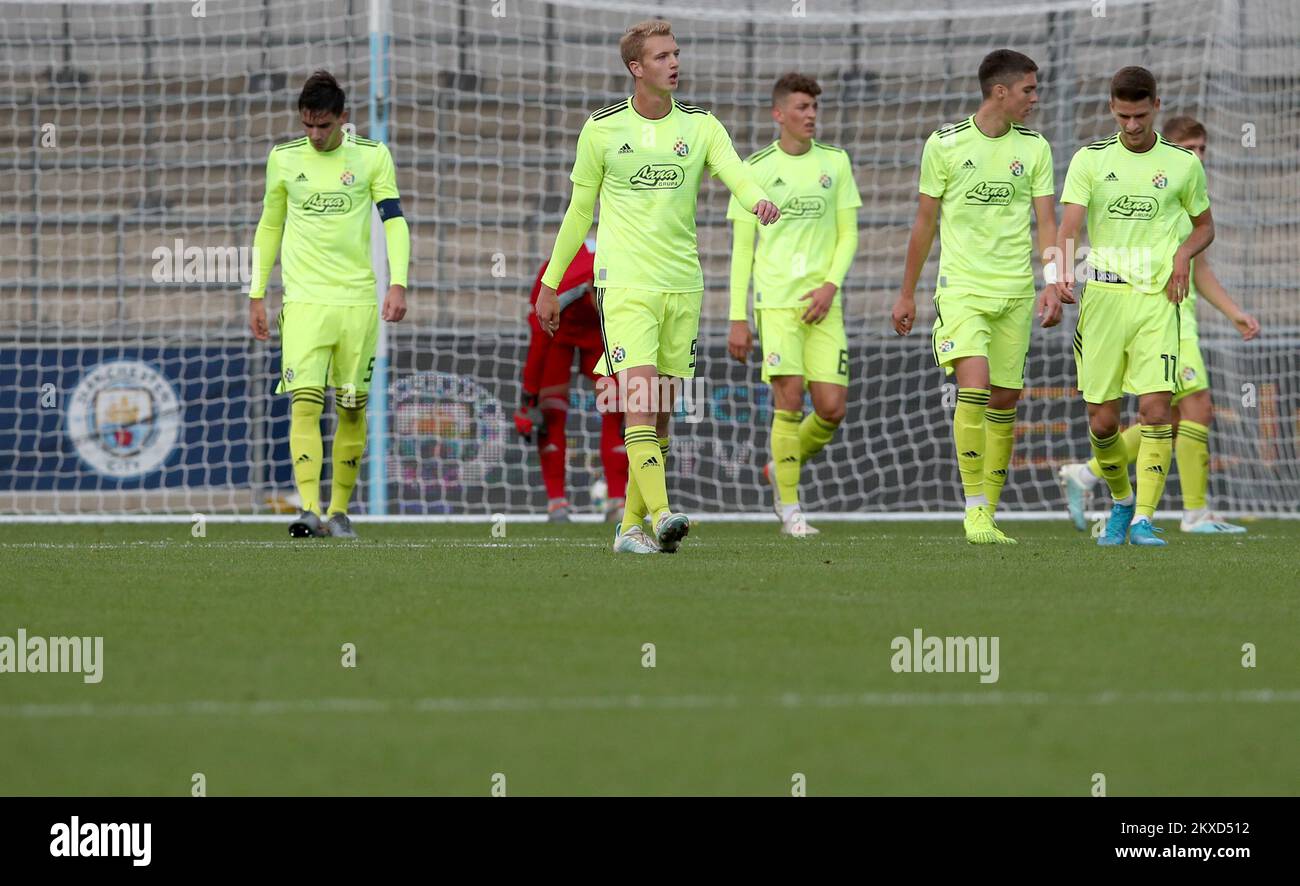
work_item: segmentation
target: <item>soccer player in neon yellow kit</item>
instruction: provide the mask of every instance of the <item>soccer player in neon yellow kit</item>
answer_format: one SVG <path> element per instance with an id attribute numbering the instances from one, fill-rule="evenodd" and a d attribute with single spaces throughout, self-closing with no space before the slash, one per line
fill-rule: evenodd
<path id="1" fill-rule="evenodd" d="M 343 89 L 327 71 L 316 71 L 305 83 L 297 105 L 306 137 L 275 146 L 268 157 L 263 211 L 254 240 L 256 267 L 250 290 L 250 328 L 258 341 L 270 339 L 264 293 L 278 251 L 282 253 L 283 306 L 279 318 L 283 354 L 281 380 L 277 391 L 292 395 L 290 445 L 296 486 L 302 501 L 302 513 L 288 526 L 292 537 L 357 537 L 346 510 L 357 479 L 365 441 L 365 412 L 379 328 L 370 246 L 372 202 L 383 220 L 391 283 L 381 311 L 384 321 L 399 322 L 406 313 L 405 293 L 410 250 L 408 226 L 401 211 L 392 158 L 386 145 L 345 133 L 348 116 Z M 327 387 L 335 387 L 338 424 L 332 448 L 331 495 L 328 524 L 321 521 L 320 485 L 323 445 L 320 424 Z"/>
<path id="2" fill-rule="evenodd" d="M 1165 546 L 1152 522 L 1172 459 L 1171 399 L 1178 385 L 1180 344 L 1180 306 L 1188 294 L 1192 259 L 1213 241 L 1214 228 L 1202 165 L 1195 154 L 1164 139 L 1153 127 L 1160 105 L 1155 77 L 1143 67 L 1122 68 L 1112 80 L 1110 107 L 1121 131 L 1079 150 L 1071 161 L 1062 197 L 1065 206 L 1058 236 L 1060 256 L 1073 256 L 1075 240 L 1086 218 L 1091 243 L 1090 266 L 1074 341 L 1079 386 L 1088 410 L 1091 446 L 1113 498 L 1112 511 L 1098 545 Z M 1126 388 L 1139 396 L 1140 446 L 1132 459 L 1119 434 L 1121 399 Z M 1074 301 L 1073 263 L 1066 260 L 1057 292 L 1064 302 Z M 1137 487 L 1135 496 L 1128 474 L 1129 461 L 1136 463 Z"/>
<path id="3" fill-rule="evenodd" d="M 1172 402 L 1174 437 L 1174 460 L 1178 467 L 1184 504 L 1180 531 L 1193 534 L 1241 534 L 1247 528 L 1227 521 L 1208 510 L 1207 501 L 1210 460 L 1208 441 L 1213 412 L 1209 378 L 1200 349 L 1196 308 L 1198 293 L 1232 322 L 1244 340 L 1250 341 L 1260 333 L 1260 321 L 1239 306 L 1220 283 L 1209 262 L 1207 249 L 1193 261 L 1191 285 L 1180 310 L 1180 345 L 1178 383 Z M 1087 463 L 1062 465 L 1059 474 L 1067 495 L 1068 512 L 1077 529 L 1086 529 L 1085 509 L 1087 496 L 1103 471 L 1095 458 Z M 1207 147 L 1206 127 L 1190 116 L 1176 116 L 1165 121 L 1160 131 L 1164 138 L 1196 154 L 1204 163 Z M 1141 424 L 1134 424 L 1120 435 L 1131 462 L 1136 458 L 1140 439 Z M 1190 232 L 1191 224 L 1188 219 L 1183 226 L 1184 234 Z"/>
<path id="4" fill-rule="evenodd" d="M 604 374 L 618 373 L 620 396 L 626 398 L 625 448 L 630 465 L 623 520 L 615 536 L 615 553 L 674 553 L 691 526 L 688 516 L 670 510 L 665 477 L 675 380 L 693 377 L 703 287 L 695 225 L 696 204 L 700 181 L 706 169 L 721 180 L 764 225 L 778 220 L 780 213 L 736 154 L 725 128 L 709 111 L 674 99 L 679 77 L 679 51 L 668 21 L 649 20 L 630 27 L 620 41 L 621 57 L 635 83 L 634 95 L 591 114 L 580 133 L 571 180 L 575 186 L 535 306 L 542 328 L 552 334 L 558 326 L 559 308 L 555 288 L 590 228 L 597 195 L 602 205 L 596 252 L 595 282 L 605 347 Z M 653 517 L 654 540 L 640 526 L 647 515 Z"/>
<path id="5" fill-rule="evenodd" d="M 916 316 L 915 289 L 932 244 L 942 209 L 941 252 L 932 343 L 935 362 L 957 378 L 958 391 L 952 430 L 966 507 L 964 526 L 967 541 L 974 544 L 1016 544 L 995 525 L 994 514 L 1009 472 L 1017 404 L 1024 382 L 1024 370 L 1035 312 L 1043 328 L 1059 324 L 1062 306 L 1051 284 L 1038 296 L 1036 313 L 1029 216 L 1031 205 L 1038 224 L 1038 248 L 1049 284 L 1055 282 L 1056 267 L 1049 261 L 1057 239 L 1051 147 L 1040 134 L 1021 125 L 1037 104 L 1037 65 L 1024 54 L 1004 49 L 986 55 L 978 69 L 983 101 L 974 116 L 936 131 L 926 143 L 922 159 L 919 205 L 909 241 L 902 288 L 892 312 L 893 327 L 900 336 L 909 334 Z"/>
<path id="6" fill-rule="evenodd" d="M 801 467 L 828 443 L 845 416 L 848 379 L 848 353 L 840 291 L 858 245 L 857 209 L 862 203 L 847 153 L 814 139 L 820 87 L 813 78 L 791 72 L 778 79 L 773 90 L 773 118 L 780 128 L 779 139 L 746 158 L 761 187 L 776 201 L 782 213 L 780 223 L 759 229 L 753 216 L 733 196 L 727 213 L 734 226 L 732 262 L 729 352 L 733 358 L 746 363 L 754 342 L 745 310 L 751 274 L 754 280 L 755 314 L 761 337 L 762 377 L 772 385 L 774 413 L 771 441 L 772 459 L 764 470 L 774 489 L 774 505 L 785 535 L 802 537 L 819 533 L 804 520 L 797 493 Z M 814 412 L 802 416 L 805 386 L 811 395 Z"/>

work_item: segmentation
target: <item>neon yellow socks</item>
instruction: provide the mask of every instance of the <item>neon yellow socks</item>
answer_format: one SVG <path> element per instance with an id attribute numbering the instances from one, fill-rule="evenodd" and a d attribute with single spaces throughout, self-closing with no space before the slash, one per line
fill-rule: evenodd
<path id="1" fill-rule="evenodd" d="M 313 387 L 294 390 L 292 396 L 290 433 L 290 449 L 296 486 L 302 502 L 302 509 L 320 515 L 320 482 L 323 454 L 323 446 L 320 421 L 324 406 L 324 388 Z"/>
<path id="2" fill-rule="evenodd" d="M 1207 496 L 1209 471 L 1208 426 L 1184 419 L 1180 421 L 1174 441 L 1175 456 L 1179 472 L 1184 510 L 1195 511 L 1203 509 L 1207 506 Z"/>
<path id="3" fill-rule="evenodd" d="M 773 422 L 771 434 L 771 449 L 780 506 L 798 504 L 798 487 L 802 463 L 801 454 L 801 412 L 776 409 L 773 413 Z"/>
<path id="4" fill-rule="evenodd" d="M 365 443 L 367 430 L 365 408 L 367 401 L 367 395 L 356 395 L 354 407 L 336 407 L 338 423 L 332 446 L 331 496 L 328 514 L 346 514 L 349 502 L 356 484 Z"/>
<path id="5" fill-rule="evenodd" d="M 629 476 L 625 494 L 624 513 L 620 531 L 625 532 L 634 527 L 640 526 L 648 513 L 655 513 L 657 518 L 658 511 L 651 511 L 642 492 L 638 471 L 634 469 L 632 451 L 627 448 L 629 463 Z M 663 495 L 664 509 L 667 509 L 666 479 L 665 474 L 670 446 L 670 436 L 654 438 L 660 454 L 660 475 L 664 490 Z M 624 431 L 625 450 L 629 443 L 628 434 L 635 428 L 629 427 Z M 648 427 L 653 434 L 654 429 L 649 426 L 634 426 L 641 431 Z"/>
<path id="6" fill-rule="evenodd" d="M 1007 409 L 986 409 L 984 472 L 983 487 L 985 495 L 991 508 L 996 510 L 1008 476 L 1010 462 L 1014 445 L 1014 429 L 1016 417 L 1016 408 Z"/>
<path id="7" fill-rule="evenodd" d="M 988 503 L 984 493 L 984 463 L 986 439 L 985 428 L 985 417 L 989 396 L 989 389 L 959 388 L 957 395 L 957 400 L 953 423 L 953 432 L 959 470 L 966 501 L 967 508 Z"/>
<path id="8" fill-rule="evenodd" d="M 807 462 L 817 455 L 832 439 L 839 424 L 827 421 L 819 416 L 816 412 L 812 412 L 805 416 L 799 426 L 800 460 L 801 464 Z"/>
<path id="9" fill-rule="evenodd" d="M 1127 463 L 1136 462 L 1140 440 L 1141 424 L 1134 424 L 1123 431 L 1120 436 L 1125 449 Z M 1103 472 L 1095 456 L 1087 463 L 1087 467 L 1093 476 L 1099 479 L 1103 477 Z"/>
<path id="10" fill-rule="evenodd" d="M 1090 430 L 1089 434 L 1091 446 L 1098 469 L 1094 472 L 1106 481 L 1115 502 L 1129 503 L 1134 495 L 1128 473 L 1128 460 L 1126 448 L 1121 435 L 1117 432 L 1105 438 L 1099 438 Z"/>
<path id="11" fill-rule="evenodd" d="M 1137 475 L 1137 505 L 1136 516 L 1152 519 L 1164 488 L 1172 458 L 1173 440 L 1172 426 L 1168 424 L 1141 426 L 1141 438 L 1136 465 Z"/>

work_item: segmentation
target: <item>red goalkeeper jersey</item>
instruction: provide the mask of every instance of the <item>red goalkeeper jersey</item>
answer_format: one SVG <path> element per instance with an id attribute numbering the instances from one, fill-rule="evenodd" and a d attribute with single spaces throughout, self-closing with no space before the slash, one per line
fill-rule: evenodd
<path id="1" fill-rule="evenodd" d="M 547 351 L 552 343 L 597 350 L 603 349 L 599 316 L 591 292 L 594 282 L 595 240 L 589 238 L 580 248 L 565 273 L 557 290 L 561 306 L 560 324 L 554 336 L 549 336 L 542 330 L 534 309 L 529 311 L 530 343 L 523 371 L 523 385 L 525 392 L 534 393 L 540 390 L 542 369 Z M 530 306 L 535 306 L 547 264 L 543 263 L 535 278 L 530 295 Z"/>

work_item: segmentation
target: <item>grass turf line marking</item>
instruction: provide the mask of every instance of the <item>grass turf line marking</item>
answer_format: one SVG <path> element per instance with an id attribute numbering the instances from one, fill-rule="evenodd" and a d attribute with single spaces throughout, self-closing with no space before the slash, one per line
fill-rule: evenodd
<path id="1" fill-rule="evenodd" d="M 1300 689 L 1279 690 L 1275 689 L 1206 691 L 1156 690 L 1132 691 L 1106 690 L 1085 695 L 1072 695 L 1044 692 L 880 692 L 809 695 L 792 692 L 758 698 L 700 695 L 665 696 L 629 695 L 542 698 L 514 697 L 390 699 L 340 698 L 238 702 L 213 700 L 172 703 L 117 703 L 17 704 L 0 705 L 0 719 L 42 719 L 92 717 L 224 716 L 241 715 L 433 713 L 635 710 L 708 710 L 750 707 L 825 708 L 1008 706 L 1103 706 L 1125 704 L 1164 705 L 1197 704 L 1300 704 Z"/>

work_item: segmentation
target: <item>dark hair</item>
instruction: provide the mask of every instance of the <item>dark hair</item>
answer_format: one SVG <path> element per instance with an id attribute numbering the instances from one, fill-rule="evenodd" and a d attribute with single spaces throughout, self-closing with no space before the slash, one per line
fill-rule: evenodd
<path id="1" fill-rule="evenodd" d="M 345 93 L 332 74 L 322 69 L 314 72 L 306 81 L 298 100 L 298 109 L 319 113 L 329 113 L 337 116 L 342 114 L 345 107 Z"/>
<path id="2" fill-rule="evenodd" d="M 1169 141 L 1178 142 L 1191 138 L 1207 138 L 1206 127 L 1194 118 L 1189 116 L 1177 116 L 1167 119 L 1160 128 L 1163 136 Z"/>
<path id="3" fill-rule="evenodd" d="M 811 77 L 795 72 L 789 72 L 782 75 L 776 82 L 773 88 L 772 96 L 773 104 L 777 104 L 790 94 L 798 92 L 807 94 L 815 98 L 821 94 L 822 90 L 816 80 Z"/>
<path id="4" fill-rule="evenodd" d="M 1010 49 L 999 49 L 986 55 L 979 66 L 978 74 L 982 95 L 986 98 L 990 96 L 994 85 L 1000 84 L 1008 86 L 1025 75 L 1039 71 L 1034 61 L 1026 55 Z"/>
<path id="5" fill-rule="evenodd" d="M 1121 69 L 1116 73 L 1111 82 L 1110 98 L 1125 101 L 1137 102 L 1146 99 L 1154 100 L 1157 96 L 1157 85 L 1153 74 L 1147 69 L 1137 66 L 1129 66 Z"/>

